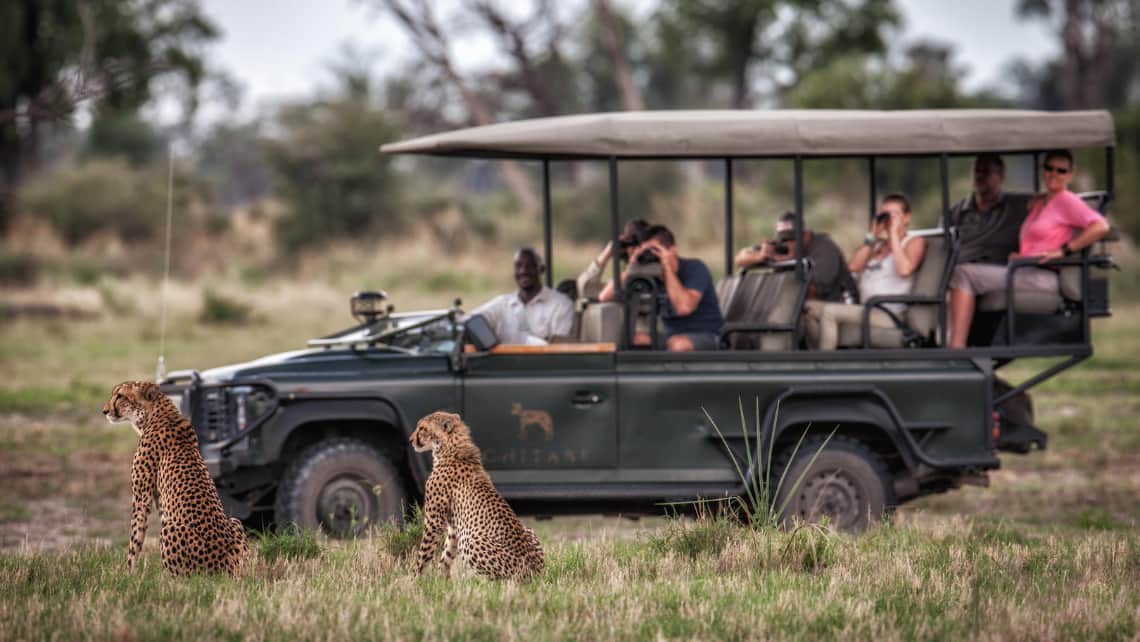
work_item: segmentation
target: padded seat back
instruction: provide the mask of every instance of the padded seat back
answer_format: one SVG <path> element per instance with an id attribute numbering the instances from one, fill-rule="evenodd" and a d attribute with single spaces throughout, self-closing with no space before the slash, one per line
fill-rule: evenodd
<path id="1" fill-rule="evenodd" d="M 913 288 L 911 294 L 916 296 L 937 297 L 944 296 L 952 259 L 952 243 L 948 241 L 946 234 L 939 230 L 935 233 L 922 234 L 926 242 L 926 247 L 921 264 L 917 267 Z M 934 305 L 908 305 L 906 312 L 906 321 L 910 328 L 923 337 L 933 336 L 938 340 L 939 308 Z"/>
<path id="2" fill-rule="evenodd" d="M 622 332 L 623 305 L 616 302 L 594 302 L 588 304 L 581 313 L 580 328 L 580 341 L 586 343 L 594 343 L 605 342 L 620 343 Z"/>
<path id="3" fill-rule="evenodd" d="M 765 309 L 761 311 L 762 317 L 757 320 L 772 324 L 793 324 L 798 322 L 799 318 L 800 293 L 803 285 L 799 279 L 795 270 L 790 270 L 770 274 L 766 281 L 763 296 L 766 302 Z M 760 336 L 759 348 L 763 351 L 778 351 L 791 350 L 795 347 L 793 333 L 787 332 L 765 333 Z"/>
<path id="4" fill-rule="evenodd" d="M 723 316 L 727 314 L 728 308 L 732 298 L 741 280 L 741 275 L 737 274 L 731 274 L 722 278 L 716 285 L 716 292 L 719 307 Z"/>
<path id="5" fill-rule="evenodd" d="M 724 322 L 733 322 L 750 320 L 756 307 L 764 304 L 762 293 L 766 280 L 772 273 L 768 270 L 761 269 L 747 271 L 737 277 L 738 281 L 728 301 L 721 303 Z"/>

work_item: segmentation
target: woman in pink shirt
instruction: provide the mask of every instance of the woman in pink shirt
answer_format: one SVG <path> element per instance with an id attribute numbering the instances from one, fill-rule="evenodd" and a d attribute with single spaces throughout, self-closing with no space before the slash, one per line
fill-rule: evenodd
<path id="1" fill-rule="evenodd" d="M 1042 167 L 1045 192 L 1035 198 L 1021 227 L 1019 252 L 1010 255 L 1010 260 L 1034 257 L 1042 263 L 1080 251 L 1104 237 L 1110 229 L 1104 218 L 1068 189 L 1075 167 L 1072 155 L 1068 150 L 1055 150 L 1046 153 Z M 990 291 L 1005 289 L 1008 266 L 970 263 L 956 266 L 950 281 L 950 316 L 951 330 L 949 348 L 965 348 L 975 308 L 975 297 Z M 1015 274 L 1015 288 L 1054 290 L 1058 287 L 1056 272 L 1048 269 L 1020 268 Z"/>

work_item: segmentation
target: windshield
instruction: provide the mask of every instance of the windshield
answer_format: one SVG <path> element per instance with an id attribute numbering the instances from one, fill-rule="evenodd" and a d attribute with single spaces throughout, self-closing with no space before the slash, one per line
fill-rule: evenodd
<path id="1" fill-rule="evenodd" d="M 331 335 L 309 341 L 309 346 L 369 346 L 379 349 L 410 354 L 447 354 L 454 350 L 463 325 L 452 320 L 452 313 L 447 310 L 426 311 L 396 314 Z"/>

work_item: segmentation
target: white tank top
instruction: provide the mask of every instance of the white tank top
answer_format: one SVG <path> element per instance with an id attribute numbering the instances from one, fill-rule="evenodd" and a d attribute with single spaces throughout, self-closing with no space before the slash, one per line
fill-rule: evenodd
<path id="1" fill-rule="evenodd" d="M 915 270 L 907 277 L 900 277 L 895 268 L 893 253 L 889 252 L 882 259 L 869 261 L 861 273 L 859 284 L 860 300 L 864 302 L 875 296 L 886 295 L 898 295 L 911 293 L 914 284 Z M 886 308 L 897 314 L 902 314 L 905 310 L 905 304 L 895 303 L 884 304 Z M 909 234 L 902 239 L 902 244 L 904 248 L 913 236 Z"/>

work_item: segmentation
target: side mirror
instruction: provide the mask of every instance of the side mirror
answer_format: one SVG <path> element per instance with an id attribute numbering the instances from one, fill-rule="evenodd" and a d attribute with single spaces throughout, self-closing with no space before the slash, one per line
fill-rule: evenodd
<path id="1" fill-rule="evenodd" d="M 464 325 L 465 331 L 465 340 L 474 345 L 479 352 L 486 352 L 500 343 L 488 321 L 481 314 L 474 314 L 467 318 Z"/>

